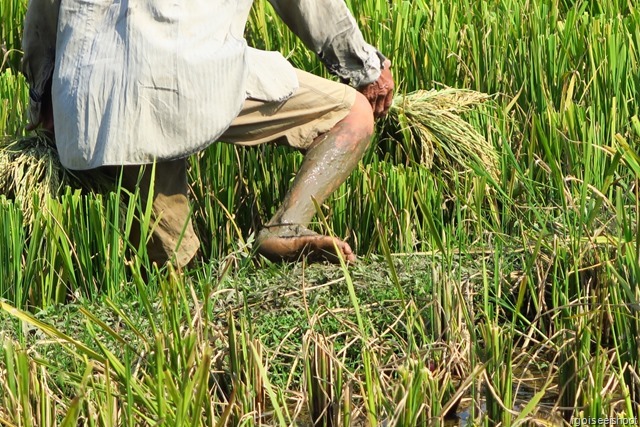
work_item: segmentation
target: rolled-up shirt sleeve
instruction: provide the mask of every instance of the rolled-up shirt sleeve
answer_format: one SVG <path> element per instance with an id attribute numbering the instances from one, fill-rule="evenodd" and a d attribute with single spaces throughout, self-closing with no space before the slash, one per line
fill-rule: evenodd
<path id="1" fill-rule="evenodd" d="M 45 93 L 49 86 L 55 64 L 55 58 L 56 40 L 60 0 L 30 0 L 25 17 L 22 44 L 24 55 L 22 61 L 22 71 L 30 86 L 30 100 L 29 115 L 32 122 L 37 124 L 40 120 L 42 101 L 51 94 Z"/>
<path id="2" fill-rule="evenodd" d="M 385 58 L 376 48 L 366 43 L 356 22 L 343 0 L 269 0 L 276 11 L 289 28 L 299 37 L 308 48 L 316 52 L 330 72 L 355 87 L 360 87 L 376 81 L 380 75 L 382 63 Z"/>

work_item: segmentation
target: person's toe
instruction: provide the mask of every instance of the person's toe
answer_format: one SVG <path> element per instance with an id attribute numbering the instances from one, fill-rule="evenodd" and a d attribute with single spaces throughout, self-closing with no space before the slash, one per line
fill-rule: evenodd
<path id="1" fill-rule="evenodd" d="M 348 262 L 352 263 L 356 261 L 356 257 L 355 254 L 348 243 L 342 241 L 341 244 L 341 248 L 340 248 L 344 257 L 345 261 Z"/>

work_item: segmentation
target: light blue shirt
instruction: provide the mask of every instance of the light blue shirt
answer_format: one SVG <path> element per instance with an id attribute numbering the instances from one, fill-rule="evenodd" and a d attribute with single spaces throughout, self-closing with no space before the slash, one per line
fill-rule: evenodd
<path id="1" fill-rule="evenodd" d="M 71 169 L 88 169 L 106 165 L 127 165 L 179 158 L 201 150 L 216 140 L 228 128 L 248 97 L 266 101 L 283 101 L 295 91 L 298 84 L 294 70 L 280 53 L 259 51 L 248 47 L 243 35 L 252 0 L 75 0 L 31 0 L 25 18 L 23 69 L 31 86 L 31 119 L 39 118 L 41 100 L 48 80 L 52 75 L 52 95 L 57 148 L 63 165 Z M 332 72 L 357 87 L 375 81 L 380 74 L 380 59 L 375 48 L 365 42 L 343 0 L 270 0 L 276 11 L 309 48 L 315 51 Z"/>

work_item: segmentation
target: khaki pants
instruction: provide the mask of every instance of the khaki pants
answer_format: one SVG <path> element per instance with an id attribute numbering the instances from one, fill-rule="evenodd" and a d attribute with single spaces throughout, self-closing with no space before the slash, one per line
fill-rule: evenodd
<path id="1" fill-rule="evenodd" d="M 221 136 L 220 141 L 249 146 L 270 142 L 289 146 L 303 151 L 319 136 L 329 131 L 349 113 L 355 100 L 356 93 L 353 88 L 301 71 L 297 71 L 300 87 L 292 97 L 279 103 L 267 103 L 250 99 L 245 102 L 244 108 L 225 133 Z M 156 163 L 153 200 L 153 230 L 146 247 L 150 260 L 161 265 L 170 260 L 177 266 L 184 266 L 194 257 L 200 245 L 199 240 L 193 229 L 188 198 L 187 167 L 186 158 Z M 138 185 L 144 204 L 148 196 L 152 166 L 123 166 L 123 185 L 133 192 Z M 139 244 L 139 231 L 134 230 L 131 241 L 135 245 Z M 140 167 L 144 169 L 140 176 Z"/>

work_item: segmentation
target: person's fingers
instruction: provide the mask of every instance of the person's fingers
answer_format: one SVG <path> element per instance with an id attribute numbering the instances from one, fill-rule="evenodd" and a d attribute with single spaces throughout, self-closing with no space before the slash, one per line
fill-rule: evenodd
<path id="1" fill-rule="evenodd" d="M 371 85 L 368 86 L 364 88 L 360 89 L 359 88 L 360 93 L 366 97 L 372 108 L 372 110 L 375 110 L 376 99 L 377 97 L 371 86 Z"/>
<path id="2" fill-rule="evenodd" d="M 384 117 L 388 112 L 393 100 L 393 83 L 392 81 L 388 87 L 383 86 L 379 88 L 375 102 L 372 102 L 372 106 L 374 114 L 376 118 Z"/>
<path id="3" fill-rule="evenodd" d="M 385 61 L 381 75 L 378 80 L 358 90 L 369 100 L 375 118 L 379 118 L 387 114 L 393 99 L 394 82 L 390 71 L 391 61 Z"/>

